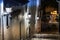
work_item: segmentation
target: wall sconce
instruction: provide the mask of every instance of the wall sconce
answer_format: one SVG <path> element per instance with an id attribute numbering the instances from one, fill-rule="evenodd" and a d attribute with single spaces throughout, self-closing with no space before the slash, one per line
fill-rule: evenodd
<path id="1" fill-rule="evenodd" d="M 6 8 L 6 12 L 8 13 L 12 12 L 12 8 Z"/>
<path id="2" fill-rule="evenodd" d="M 21 13 L 18 17 L 20 22 L 23 20 L 23 15 Z"/>
<path id="3" fill-rule="evenodd" d="M 28 15 L 28 18 L 31 18 L 31 15 Z"/>
<path id="4" fill-rule="evenodd" d="M 31 13 L 28 13 L 28 18 L 31 18 Z"/>
<path id="5" fill-rule="evenodd" d="M 40 19 L 38 18 L 40 17 L 36 17 L 36 20 Z"/>
<path id="6" fill-rule="evenodd" d="M 10 12 L 12 12 L 12 8 L 5 8 L 6 12 L 3 14 L 6 15 L 6 22 L 7 30 L 9 28 L 11 19 L 10 18 L 11 14 L 10 16 Z"/>

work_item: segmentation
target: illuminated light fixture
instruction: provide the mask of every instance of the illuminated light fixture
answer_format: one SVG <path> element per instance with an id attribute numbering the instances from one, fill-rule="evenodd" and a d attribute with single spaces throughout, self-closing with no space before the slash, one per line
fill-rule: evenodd
<path id="1" fill-rule="evenodd" d="M 37 21 L 39 18 L 40 17 L 36 17 Z"/>
<path id="2" fill-rule="evenodd" d="M 28 18 L 31 18 L 31 15 L 28 15 Z"/>
<path id="3" fill-rule="evenodd" d="M 53 12 L 50 13 L 53 14 L 57 15 L 57 11 L 53 11 Z"/>
<path id="4" fill-rule="evenodd" d="M 31 18 L 31 13 L 28 13 L 28 18 Z"/>
<path id="5" fill-rule="evenodd" d="M 6 12 L 10 13 L 11 11 L 12 13 L 12 8 L 6 8 Z"/>
<path id="6" fill-rule="evenodd" d="M 21 22 L 23 18 L 23 15 L 21 13 L 18 17 Z"/>

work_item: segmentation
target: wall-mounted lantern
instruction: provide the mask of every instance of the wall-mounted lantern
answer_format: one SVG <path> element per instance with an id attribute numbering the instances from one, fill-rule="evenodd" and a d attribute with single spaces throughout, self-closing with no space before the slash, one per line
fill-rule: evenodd
<path id="1" fill-rule="evenodd" d="M 18 17 L 20 22 L 23 20 L 23 15 L 21 13 Z"/>
<path id="2" fill-rule="evenodd" d="M 9 28 L 11 19 L 9 18 L 11 17 L 10 12 L 12 12 L 12 8 L 5 8 L 5 10 L 6 10 L 4 15 L 6 15 L 6 24 L 7 28 Z"/>
<path id="3" fill-rule="evenodd" d="M 31 18 L 31 13 L 28 13 L 28 18 Z"/>
<path id="4" fill-rule="evenodd" d="M 6 12 L 8 13 L 12 12 L 12 8 L 6 8 Z"/>

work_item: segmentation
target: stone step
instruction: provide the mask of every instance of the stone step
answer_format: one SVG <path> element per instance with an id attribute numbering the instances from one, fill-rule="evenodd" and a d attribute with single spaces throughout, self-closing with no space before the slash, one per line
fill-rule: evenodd
<path id="1" fill-rule="evenodd" d="M 33 38 L 44 38 L 47 39 L 45 38 L 50 39 L 58 39 L 60 36 L 59 34 L 34 34 Z"/>
<path id="2" fill-rule="evenodd" d="M 37 38 L 33 38 L 30 40 L 60 40 L 58 39 L 49 39 Z"/>

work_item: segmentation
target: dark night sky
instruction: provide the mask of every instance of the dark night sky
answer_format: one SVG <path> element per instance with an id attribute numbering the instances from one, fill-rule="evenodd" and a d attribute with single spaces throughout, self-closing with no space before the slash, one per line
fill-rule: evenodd
<path id="1" fill-rule="evenodd" d="M 29 2 L 28 0 L 4 0 L 4 6 L 16 6 L 23 5 Z"/>
<path id="2" fill-rule="evenodd" d="M 41 6 L 44 8 L 44 7 L 49 6 L 56 8 L 58 7 L 58 2 L 57 4 L 56 0 L 48 0 L 50 1 L 46 0 L 42 0 Z"/>
<path id="3" fill-rule="evenodd" d="M 32 5 L 36 6 L 37 0 L 8 0 L 4 0 L 4 6 L 10 6 L 8 7 L 13 6 L 19 6 L 20 4 L 23 5 L 27 3 L 30 5 L 28 6 L 34 6 Z M 39 1 L 41 0 L 38 0 Z"/>

